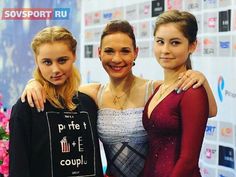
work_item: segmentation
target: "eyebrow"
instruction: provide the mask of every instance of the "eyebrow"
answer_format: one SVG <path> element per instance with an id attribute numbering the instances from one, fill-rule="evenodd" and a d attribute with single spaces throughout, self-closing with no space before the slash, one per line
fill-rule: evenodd
<path id="1" fill-rule="evenodd" d="M 172 38 L 169 40 L 180 40 L 182 39 L 175 37 L 177 38 Z M 164 39 L 164 38 L 156 36 L 155 35 L 155 39 Z"/>

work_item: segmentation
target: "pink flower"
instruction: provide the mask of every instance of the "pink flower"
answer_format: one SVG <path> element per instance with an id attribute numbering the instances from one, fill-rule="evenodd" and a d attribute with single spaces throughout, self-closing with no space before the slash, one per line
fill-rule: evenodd
<path id="1" fill-rule="evenodd" d="M 9 175 L 8 176 L 9 172 L 9 155 L 5 156 L 5 158 L 3 159 L 3 163 L 4 164 L 0 165 L 0 173 L 4 174 L 4 177 L 8 177 Z"/>
<path id="2" fill-rule="evenodd" d="M 3 105 L 1 101 L 2 97 L 1 92 L 0 94 L 0 174 L 3 174 L 4 177 L 8 177 L 9 175 L 9 156 L 8 152 L 9 148 L 9 124 L 10 110 L 7 112 L 6 113 L 1 110 L 3 110 L 2 107 Z"/>

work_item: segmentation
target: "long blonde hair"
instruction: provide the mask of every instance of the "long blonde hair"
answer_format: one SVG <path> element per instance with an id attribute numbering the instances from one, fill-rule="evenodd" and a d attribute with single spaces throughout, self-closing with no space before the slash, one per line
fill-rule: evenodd
<path id="1" fill-rule="evenodd" d="M 66 108 L 70 110 L 72 110 L 76 108 L 76 106 L 73 102 L 73 97 L 77 93 L 79 85 L 80 85 L 81 78 L 78 70 L 74 65 L 73 68 L 71 75 L 65 82 L 62 86 L 57 88 L 57 87 L 46 80 L 45 80 L 40 71 L 38 67 L 36 67 L 33 74 L 34 78 L 40 82 L 43 86 L 45 90 L 47 95 L 46 94 L 47 99 L 51 104 L 57 108 L 61 108 L 62 109 Z M 68 46 L 68 47 L 75 56 L 76 54 L 76 50 L 77 42 L 72 35 L 68 30 L 62 27 L 56 26 L 52 26 L 54 27 L 47 27 L 37 33 L 34 37 L 31 43 L 31 46 L 34 53 L 35 57 L 39 54 L 39 47 L 43 44 L 57 42 L 62 42 Z"/>

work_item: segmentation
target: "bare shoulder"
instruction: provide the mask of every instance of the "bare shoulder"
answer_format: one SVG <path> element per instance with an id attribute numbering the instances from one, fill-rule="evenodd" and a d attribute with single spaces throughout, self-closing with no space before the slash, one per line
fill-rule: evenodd
<path id="1" fill-rule="evenodd" d="M 137 85 L 139 87 L 145 87 L 146 83 L 147 85 L 148 80 L 146 79 L 144 79 L 140 77 L 136 77 L 135 85 Z"/>
<path id="2" fill-rule="evenodd" d="M 163 82 L 163 80 L 156 80 L 155 82 L 154 80 L 153 86 L 154 84 L 154 88 L 156 88 L 162 84 Z"/>
<path id="3" fill-rule="evenodd" d="M 163 80 L 149 80 L 141 78 L 139 78 L 140 83 L 139 81 L 141 87 L 142 84 L 145 88 L 147 84 L 147 83 L 151 81 L 152 81 L 152 84 L 149 86 L 153 86 L 154 90 L 156 88 L 163 83 Z"/>
<path id="4" fill-rule="evenodd" d="M 99 89 L 101 85 L 100 83 L 88 83 L 90 84 L 85 84 L 80 86 L 79 89 L 79 91 L 88 95 L 93 98 L 96 103 L 97 101 L 97 94 Z"/>

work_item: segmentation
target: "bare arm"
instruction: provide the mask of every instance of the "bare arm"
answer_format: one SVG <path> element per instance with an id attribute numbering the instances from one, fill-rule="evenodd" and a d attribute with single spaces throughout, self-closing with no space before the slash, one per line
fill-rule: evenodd
<path id="1" fill-rule="evenodd" d="M 46 101 L 46 94 L 44 89 L 42 85 L 37 80 L 33 79 L 31 79 L 27 84 L 21 96 L 21 101 L 24 102 L 25 102 L 25 98 L 27 98 L 28 102 L 31 107 L 35 107 L 34 106 L 38 109 L 39 112 L 44 110 L 44 104 Z M 97 93 L 100 86 L 100 84 L 96 83 L 90 83 L 92 84 L 87 84 L 79 87 L 78 90 L 88 95 L 93 98 L 96 103 L 97 103 Z"/>

